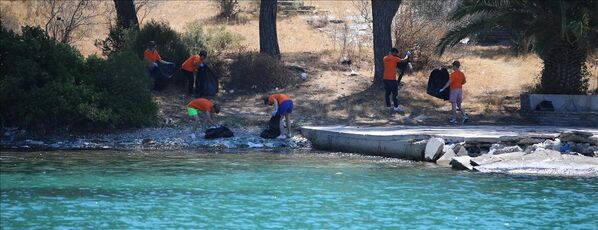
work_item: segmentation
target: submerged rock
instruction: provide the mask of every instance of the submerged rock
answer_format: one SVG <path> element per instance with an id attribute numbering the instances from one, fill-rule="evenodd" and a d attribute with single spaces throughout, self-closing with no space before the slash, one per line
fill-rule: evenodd
<path id="1" fill-rule="evenodd" d="M 469 171 L 473 170 L 473 167 L 470 162 L 471 158 L 470 156 L 460 156 L 456 157 L 453 157 L 450 163 L 453 169 L 462 170 L 469 170 Z"/>

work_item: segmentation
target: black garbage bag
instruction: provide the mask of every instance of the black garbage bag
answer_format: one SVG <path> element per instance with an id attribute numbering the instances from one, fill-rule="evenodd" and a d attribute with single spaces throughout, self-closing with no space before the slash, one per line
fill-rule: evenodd
<path id="1" fill-rule="evenodd" d="M 431 73 L 429 77 L 427 88 L 427 94 L 444 100 L 449 100 L 450 93 L 450 89 L 448 88 L 443 91 L 444 92 L 439 92 L 440 89 L 448 82 L 449 78 L 449 74 L 447 69 L 445 68 L 441 68 L 443 69 L 434 69 Z"/>
<path id="2" fill-rule="evenodd" d="M 152 69 L 150 73 L 152 78 L 154 81 L 154 85 L 153 89 L 156 90 L 160 90 L 164 88 L 168 85 L 169 80 L 173 75 L 176 69 L 175 64 L 173 63 L 165 63 L 157 62 L 157 66 Z"/>
<path id="3" fill-rule="evenodd" d="M 199 85 L 196 89 L 196 97 L 209 96 L 216 96 L 218 92 L 219 88 L 218 76 L 206 65 L 203 65 L 205 66 L 199 68 L 197 74 L 197 76 L 199 80 Z"/>
<path id="4" fill-rule="evenodd" d="M 267 129 L 263 130 L 259 136 L 265 139 L 273 139 L 278 137 L 281 133 L 280 127 L 279 125 L 281 117 L 280 115 L 275 115 L 270 118 Z"/>
<path id="5" fill-rule="evenodd" d="M 210 128 L 205 131 L 205 135 L 204 138 L 207 139 L 211 139 L 224 138 L 233 137 L 234 135 L 232 131 L 226 127 L 224 126 L 220 126 L 216 128 Z"/>

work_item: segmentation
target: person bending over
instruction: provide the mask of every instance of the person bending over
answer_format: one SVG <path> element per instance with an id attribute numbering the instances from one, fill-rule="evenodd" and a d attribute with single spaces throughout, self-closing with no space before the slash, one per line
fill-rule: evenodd
<path id="1" fill-rule="evenodd" d="M 284 94 L 271 94 L 273 95 L 263 97 L 263 101 L 265 105 L 271 105 L 275 108 L 272 112 L 272 116 L 280 115 L 281 119 L 279 125 L 281 131 L 281 135 L 277 138 L 283 138 L 286 136 L 282 133 L 283 131 L 283 117 L 285 121 L 287 127 L 287 131 L 286 138 L 292 137 L 291 120 L 291 115 L 293 108 L 293 101 L 288 95 Z"/>
<path id="2" fill-rule="evenodd" d="M 192 138 L 196 138 L 195 133 L 200 122 L 202 130 L 204 130 L 208 127 L 218 126 L 215 120 L 214 114 L 218 114 L 220 111 L 220 107 L 218 104 L 214 103 L 209 100 L 205 98 L 198 98 L 193 100 L 187 104 L 187 111 L 189 116 L 192 121 L 193 128 L 193 132 L 191 135 Z"/>

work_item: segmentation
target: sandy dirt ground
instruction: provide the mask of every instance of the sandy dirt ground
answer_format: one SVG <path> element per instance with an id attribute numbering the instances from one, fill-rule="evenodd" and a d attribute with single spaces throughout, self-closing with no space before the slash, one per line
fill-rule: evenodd
<path id="1" fill-rule="evenodd" d="M 339 58 L 344 55 L 340 42 L 325 29 L 314 28 L 308 24 L 306 15 L 279 15 L 277 25 L 282 59 L 286 64 L 302 66 L 306 69 L 308 76 L 307 80 L 298 85 L 272 91 L 286 93 L 295 99 L 294 127 L 309 124 L 391 125 L 396 124 L 423 125 L 439 125 L 448 124 L 450 103 L 426 95 L 425 88 L 430 70 L 420 71 L 404 77 L 404 86 L 400 91 L 400 103 L 406 110 L 405 114 L 390 113 L 384 106 L 383 89 L 372 85 L 372 53 L 370 44 L 361 44 L 355 70 L 358 76 L 350 76 L 348 68 L 338 64 Z M 521 92 L 534 83 L 541 72 L 542 62 L 536 55 L 512 56 L 505 46 L 482 47 L 470 45 L 450 49 L 442 60 L 460 60 L 468 82 L 464 87 L 464 108 L 471 117 L 471 124 L 528 124 L 526 120 L 518 115 L 519 102 L 518 97 Z M 198 19 L 208 26 L 223 25 L 213 19 L 217 12 L 216 6 L 210 1 L 157 1 L 147 16 L 142 18 L 144 23 L 152 20 L 165 21 L 176 30 L 182 32 L 186 24 Z M 268 109 L 260 104 L 258 100 L 262 95 L 252 95 L 229 93 L 231 89 L 224 87 L 222 95 L 214 99 L 224 106 L 221 120 L 238 126 L 251 125 L 262 125 L 268 118 Z M 156 101 L 160 106 L 160 119 L 163 126 L 185 125 L 185 106 L 192 98 L 172 88 L 155 94 Z M 255 4 L 242 1 L 242 20 L 235 24 L 225 25 L 227 30 L 244 36 L 243 45 L 247 51 L 259 51 L 259 35 Z M 304 1 L 308 4 L 314 5 L 319 12 L 338 18 L 343 18 L 357 14 L 355 4 L 350 1 Z M 114 14 L 109 10 L 92 29 L 93 33 L 74 44 L 85 56 L 99 52 L 92 42 L 107 35 L 106 21 Z M 21 25 L 40 23 L 31 7 L 20 1 L 2 1 L 2 7 L 9 7 L 10 14 L 15 15 Z M 590 69 L 593 73 L 592 88 L 598 84 L 598 67 L 590 61 Z M 109 9 L 111 4 L 105 4 L 104 8 Z"/>

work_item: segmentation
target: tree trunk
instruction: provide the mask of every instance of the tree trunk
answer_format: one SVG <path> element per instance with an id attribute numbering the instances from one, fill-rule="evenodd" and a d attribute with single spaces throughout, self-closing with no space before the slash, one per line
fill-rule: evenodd
<path id="1" fill-rule="evenodd" d="M 259 26 L 260 46 L 260 53 L 271 55 L 280 60 L 280 52 L 278 43 L 277 38 L 276 19 L 277 7 L 277 0 L 262 0 L 260 4 Z"/>
<path id="2" fill-rule="evenodd" d="M 585 64 L 587 56 L 587 50 L 580 48 L 578 44 L 568 42 L 563 38 L 559 43 L 555 44 L 543 60 L 544 62 L 544 67 L 540 83 L 540 92 L 546 94 L 586 94 L 588 87 L 588 79 L 589 73 Z"/>
<path id="3" fill-rule="evenodd" d="M 139 31 L 139 24 L 133 0 L 114 0 L 116 10 L 117 14 L 117 26 L 121 28 L 126 29 L 132 28 Z"/>
<path id="4" fill-rule="evenodd" d="M 401 3 L 401 0 L 371 0 L 372 9 L 373 31 L 373 41 L 375 70 L 374 83 L 378 84 L 382 82 L 384 66 L 383 65 L 383 58 L 389 51 L 392 47 L 391 28 L 392 21 Z"/>

